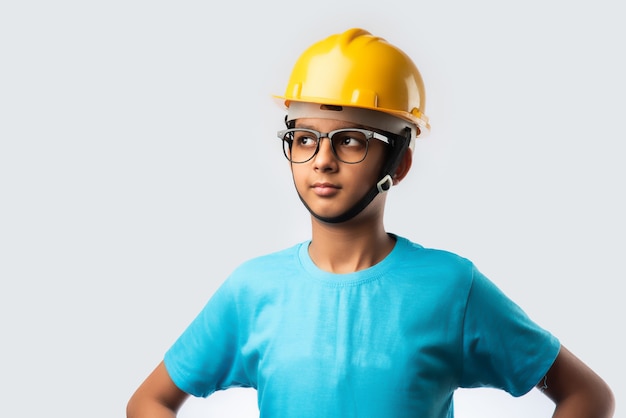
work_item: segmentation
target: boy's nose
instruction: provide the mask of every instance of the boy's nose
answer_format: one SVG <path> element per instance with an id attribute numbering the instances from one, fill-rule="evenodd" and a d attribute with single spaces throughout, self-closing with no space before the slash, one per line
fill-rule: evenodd
<path id="1" fill-rule="evenodd" d="M 315 157 L 314 162 L 315 168 L 322 169 L 327 169 L 336 166 L 337 161 L 332 149 L 332 145 L 330 139 L 326 137 L 322 137 L 320 140 L 318 153 Z"/>

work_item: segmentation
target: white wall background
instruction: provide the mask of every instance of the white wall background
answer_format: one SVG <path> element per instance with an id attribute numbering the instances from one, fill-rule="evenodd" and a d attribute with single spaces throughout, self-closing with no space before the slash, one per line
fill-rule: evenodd
<path id="1" fill-rule="evenodd" d="M 241 261 L 309 238 L 308 217 L 295 195 L 275 131 L 282 127 L 282 112 L 269 97 L 282 92 L 293 63 L 300 52 L 322 36 L 361 26 L 397 45 L 414 58 L 426 82 L 432 134 L 418 145 L 413 173 L 389 195 L 387 228 L 428 246 L 450 249 L 470 258 L 530 314 L 608 381 L 618 398 L 618 416 L 624 413 L 624 303 L 622 293 L 626 249 L 624 120 L 626 95 L 623 12 L 619 1 L 399 1 L 258 1 L 236 2 L 182 1 L 9 1 L 0 4 L 0 308 L 3 417 L 122 417 L 127 399 L 223 279 Z M 491 390 L 470 390 L 457 394 L 457 417 L 550 416 L 551 404 L 537 391 L 519 400 Z M 186 404 L 180 417 L 253 417 L 256 413 L 253 391 L 235 390 Z"/>

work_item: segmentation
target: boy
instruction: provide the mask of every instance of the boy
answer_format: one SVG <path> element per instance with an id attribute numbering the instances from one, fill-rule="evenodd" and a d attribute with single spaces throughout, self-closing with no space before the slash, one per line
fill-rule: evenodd
<path id="1" fill-rule="evenodd" d="M 558 339 L 533 322 L 468 260 L 446 251 L 428 249 L 386 231 L 383 223 L 386 192 L 410 172 L 414 140 L 430 128 L 424 109 L 424 85 L 412 60 L 396 47 L 358 28 L 325 39 L 308 48 L 297 61 L 282 99 L 287 107 L 286 128 L 278 133 L 290 165 L 296 192 L 311 215 L 312 239 L 286 250 L 248 261 L 233 272 L 131 398 L 127 408 L 128 417 L 173 417 L 189 395 L 204 396 L 231 387 L 256 387 L 261 417 L 453 417 L 453 392 L 460 387 L 497 387 L 519 397 L 537 386 L 556 403 L 555 417 L 612 417 L 614 408 L 613 394 L 604 381 L 559 343 Z"/>

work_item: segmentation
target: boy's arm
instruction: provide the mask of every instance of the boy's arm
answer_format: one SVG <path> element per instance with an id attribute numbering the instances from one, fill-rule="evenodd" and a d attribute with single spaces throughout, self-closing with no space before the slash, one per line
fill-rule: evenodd
<path id="1" fill-rule="evenodd" d="M 172 418 L 176 417 L 177 412 L 189 395 L 178 388 L 171 379 L 162 361 L 139 387 L 132 396 L 129 401 L 126 408 L 127 418 Z"/>
<path id="2" fill-rule="evenodd" d="M 613 417 L 615 406 L 614 394 L 604 380 L 600 377 L 584 363 L 563 346 L 559 353 L 547 374 L 546 378 L 537 385 L 546 395 L 556 403 L 556 407 L 553 418 L 608 418 Z"/>

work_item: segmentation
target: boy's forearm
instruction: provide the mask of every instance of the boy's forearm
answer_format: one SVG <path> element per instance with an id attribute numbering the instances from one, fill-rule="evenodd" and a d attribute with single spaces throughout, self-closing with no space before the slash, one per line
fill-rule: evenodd
<path id="1" fill-rule="evenodd" d="M 155 401 L 147 401 L 130 401 L 127 407 L 126 412 L 127 418 L 176 418 L 176 412 L 168 407 Z"/>
<path id="2" fill-rule="evenodd" d="M 604 391 L 600 391 L 596 395 L 595 399 L 590 399 L 584 396 L 573 396 L 558 403 L 553 414 L 553 418 L 610 418 L 614 417 L 615 403 L 612 392 L 608 388 Z"/>

